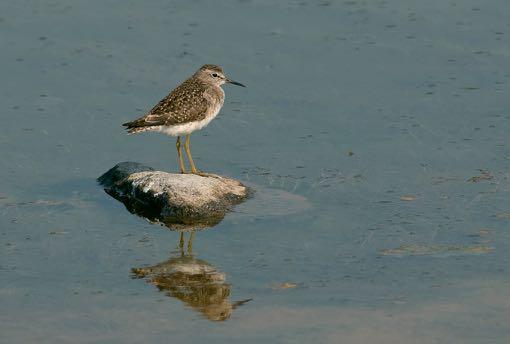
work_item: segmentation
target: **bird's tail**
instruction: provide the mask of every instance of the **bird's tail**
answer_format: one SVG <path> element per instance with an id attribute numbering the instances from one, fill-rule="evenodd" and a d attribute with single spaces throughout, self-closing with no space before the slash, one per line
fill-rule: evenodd
<path id="1" fill-rule="evenodd" d="M 139 119 L 129 122 L 123 123 L 122 126 L 126 127 L 125 129 L 127 130 L 128 134 L 135 134 L 141 132 L 148 131 L 152 129 L 151 127 L 147 125 L 143 119 Z"/>

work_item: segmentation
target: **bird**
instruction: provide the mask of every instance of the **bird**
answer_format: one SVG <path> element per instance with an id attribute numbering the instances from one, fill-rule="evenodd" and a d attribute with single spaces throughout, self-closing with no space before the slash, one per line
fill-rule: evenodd
<path id="1" fill-rule="evenodd" d="M 208 125 L 217 115 L 224 104 L 225 94 L 221 86 L 227 83 L 243 87 L 247 86 L 227 78 L 221 66 L 210 64 L 206 64 L 201 67 L 191 76 L 174 89 L 154 106 L 150 111 L 143 116 L 132 121 L 122 124 L 130 135 L 148 131 L 158 132 L 172 136 L 177 137 L 176 144 L 180 173 L 188 173 L 186 168 L 181 150 L 181 136 L 185 136 L 184 148 L 189 162 L 191 174 L 207 175 L 197 169 L 192 157 L 190 149 L 190 134 Z"/>

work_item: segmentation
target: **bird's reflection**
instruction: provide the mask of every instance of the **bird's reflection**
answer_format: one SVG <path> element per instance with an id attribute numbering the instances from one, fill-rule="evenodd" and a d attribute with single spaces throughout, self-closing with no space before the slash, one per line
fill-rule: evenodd
<path id="1" fill-rule="evenodd" d="M 179 251 L 177 255 L 157 265 L 132 269 L 133 278 L 144 278 L 150 283 L 154 285 L 168 296 L 177 298 L 193 309 L 201 313 L 210 320 L 215 321 L 223 321 L 229 319 L 234 309 L 252 299 L 233 302 L 230 299 L 231 285 L 227 282 L 225 273 L 221 272 L 212 265 L 205 261 L 197 258 L 192 254 L 192 244 L 195 232 L 191 232 L 187 247 L 185 250 L 184 233 L 180 232 Z"/>

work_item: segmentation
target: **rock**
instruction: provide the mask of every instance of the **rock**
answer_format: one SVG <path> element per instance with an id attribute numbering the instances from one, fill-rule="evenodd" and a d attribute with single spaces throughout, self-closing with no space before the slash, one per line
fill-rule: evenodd
<path id="1" fill-rule="evenodd" d="M 157 171 L 147 166 L 133 162 L 123 162 L 118 164 L 98 178 L 98 182 L 103 186 L 108 194 L 124 203 L 129 211 L 144 217 L 152 221 L 162 222 L 171 229 L 197 229 L 212 226 L 220 222 L 228 211 L 248 197 L 249 189 L 236 180 L 213 174 L 202 176 L 191 174 L 179 174 Z"/>
<path id="2" fill-rule="evenodd" d="M 139 163 L 133 162 L 121 162 L 116 165 L 101 176 L 97 179 L 100 184 L 104 186 L 109 188 L 113 186 L 120 181 L 126 178 L 130 175 L 139 172 L 154 171 L 154 169 L 148 166 Z"/>

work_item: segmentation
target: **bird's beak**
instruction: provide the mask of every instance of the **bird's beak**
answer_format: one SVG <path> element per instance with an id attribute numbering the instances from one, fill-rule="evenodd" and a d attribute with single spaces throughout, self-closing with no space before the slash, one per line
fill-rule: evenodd
<path id="1" fill-rule="evenodd" d="M 228 83 L 239 86 L 243 87 L 247 87 L 246 86 L 238 82 L 232 80 L 228 78 L 225 78 L 225 81 Z"/>

